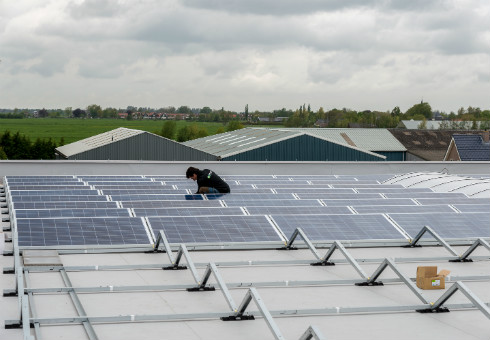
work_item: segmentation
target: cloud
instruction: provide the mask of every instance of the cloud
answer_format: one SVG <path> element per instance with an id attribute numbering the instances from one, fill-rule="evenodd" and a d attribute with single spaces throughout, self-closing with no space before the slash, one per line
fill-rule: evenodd
<path id="1" fill-rule="evenodd" d="M 313 106 L 329 106 L 374 109 L 409 106 L 423 97 L 430 102 L 430 96 L 439 102 L 431 103 L 434 108 L 449 111 L 449 107 L 465 105 L 488 105 L 487 92 L 490 64 L 490 4 L 484 0 L 312 0 L 298 1 L 248 0 L 90 0 L 35 2 L 20 0 L 0 3 L 0 76 L 3 83 L 16 84 L 3 91 L 3 105 L 23 107 L 22 101 L 27 95 L 31 103 L 38 102 L 41 107 L 49 96 L 58 107 L 94 104 L 117 106 L 129 105 L 157 106 L 174 105 L 225 107 L 241 111 L 246 103 L 258 110 L 294 106 L 310 101 Z"/>

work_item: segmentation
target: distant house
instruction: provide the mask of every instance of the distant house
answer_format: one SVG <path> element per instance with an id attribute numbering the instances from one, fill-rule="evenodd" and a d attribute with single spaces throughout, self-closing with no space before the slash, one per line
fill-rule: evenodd
<path id="1" fill-rule="evenodd" d="M 409 161 L 442 161 L 447 153 L 448 147 L 451 142 L 453 134 L 479 135 L 483 131 L 467 130 L 418 130 L 396 129 L 389 129 L 393 136 L 407 149 L 406 160 Z"/>
<path id="2" fill-rule="evenodd" d="M 397 128 L 403 129 L 414 130 L 467 130 L 478 129 L 483 130 L 488 128 L 488 122 L 483 121 L 468 121 L 428 120 L 425 121 L 425 127 L 421 128 L 424 125 L 422 120 L 415 120 L 403 120 L 399 122 Z"/>
<path id="3" fill-rule="evenodd" d="M 451 141 L 443 161 L 490 161 L 490 152 L 489 131 L 486 131 L 480 135 L 454 134 Z"/>
<path id="4" fill-rule="evenodd" d="M 128 113 L 126 112 L 119 112 L 118 115 L 119 118 L 122 119 L 127 119 L 128 115 Z"/>

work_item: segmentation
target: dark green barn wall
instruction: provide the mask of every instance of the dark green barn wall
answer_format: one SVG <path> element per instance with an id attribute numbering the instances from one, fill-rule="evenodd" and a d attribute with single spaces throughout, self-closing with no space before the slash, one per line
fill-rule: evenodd
<path id="1" fill-rule="evenodd" d="M 90 150 L 72 156 L 67 159 L 88 160 L 150 160 L 173 161 L 215 161 L 217 157 L 212 155 L 164 138 L 148 133 L 142 133 L 119 141 Z"/>
<path id="2" fill-rule="evenodd" d="M 397 151 L 393 152 L 385 151 L 372 151 L 374 152 L 381 155 L 386 156 L 386 161 L 405 161 L 406 159 L 406 152 L 404 151 Z"/>
<path id="3" fill-rule="evenodd" d="M 384 159 L 371 154 L 330 142 L 308 135 L 303 135 L 294 137 L 255 149 L 247 151 L 234 155 L 223 158 L 223 161 L 317 161 L 384 161 Z"/>

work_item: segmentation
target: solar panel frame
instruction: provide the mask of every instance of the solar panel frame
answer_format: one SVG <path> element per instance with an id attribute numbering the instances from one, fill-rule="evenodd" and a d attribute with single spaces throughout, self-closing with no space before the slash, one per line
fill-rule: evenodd
<path id="1" fill-rule="evenodd" d="M 444 239 L 454 239 L 474 237 L 490 237 L 490 230 L 488 227 L 488 221 L 490 221 L 490 211 L 485 213 L 442 213 L 420 214 L 387 214 L 391 219 L 413 237 L 425 226 L 429 226 Z M 428 235 L 424 235 L 425 238 L 430 238 L 433 236 Z"/>
<path id="2" fill-rule="evenodd" d="M 25 209 L 23 210 L 32 209 L 72 209 L 95 208 L 99 208 L 101 209 L 106 208 L 108 209 L 113 208 L 117 208 L 118 206 L 117 202 L 111 201 L 67 201 L 69 202 L 62 201 L 48 202 L 43 201 L 39 202 L 13 202 L 12 205 L 14 209 Z"/>
<path id="3" fill-rule="evenodd" d="M 442 212 L 449 213 L 454 213 L 455 211 L 448 205 L 403 205 L 379 206 L 373 205 L 357 206 L 355 205 L 351 207 L 355 211 L 360 214 L 374 214 L 372 213 L 381 214 L 399 213 L 408 214 L 433 213 L 438 213 Z"/>
<path id="4" fill-rule="evenodd" d="M 383 214 L 372 214 L 368 215 L 271 215 L 271 217 L 288 239 L 297 227 L 301 227 L 310 240 L 317 241 L 328 241 L 337 240 L 346 241 L 369 240 L 393 240 L 404 239 L 405 237 Z"/>
<path id="5" fill-rule="evenodd" d="M 342 214 L 347 215 L 351 215 L 354 213 L 347 207 L 336 207 L 314 206 L 315 207 L 307 206 L 300 206 L 302 207 L 294 206 L 285 207 L 263 206 L 249 206 L 245 207 L 250 214 L 251 215 L 276 215 L 280 214 L 285 215 L 315 215 L 334 214 L 338 215 Z"/>
<path id="6" fill-rule="evenodd" d="M 37 218 L 59 218 L 92 217 L 131 217 L 128 209 L 114 208 L 74 208 L 70 209 L 15 209 L 15 215 L 16 219 Z"/>
<path id="7" fill-rule="evenodd" d="M 222 216 L 229 215 L 234 216 L 245 215 L 244 211 L 238 207 L 190 207 L 186 209 L 178 208 L 133 208 L 133 211 L 136 217 L 152 217 L 175 216 Z"/>
<path id="8" fill-rule="evenodd" d="M 166 237 L 170 243 L 217 243 L 240 242 L 259 242 L 282 241 L 281 237 L 270 223 L 265 216 L 201 216 L 197 217 L 149 217 L 148 221 L 154 233 L 158 233 L 158 230 L 164 230 Z"/>
<path id="9" fill-rule="evenodd" d="M 223 206 L 219 200 L 201 200 L 195 201 L 181 200 L 177 201 L 167 200 L 165 201 L 120 201 L 121 206 L 125 208 L 158 208 L 179 207 L 183 208 L 202 207 L 221 207 Z"/>
<path id="10" fill-rule="evenodd" d="M 141 218 L 129 217 L 124 218 L 118 217 L 110 218 L 77 218 L 55 219 L 20 219 L 16 221 L 18 237 L 18 243 L 20 247 L 45 246 L 84 246 L 91 245 L 95 246 L 134 245 L 147 245 L 152 243 L 147 230 Z"/>

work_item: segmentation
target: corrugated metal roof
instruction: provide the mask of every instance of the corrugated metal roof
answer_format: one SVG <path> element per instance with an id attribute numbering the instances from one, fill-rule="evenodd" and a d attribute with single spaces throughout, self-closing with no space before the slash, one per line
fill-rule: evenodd
<path id="1" fill-rule="evenodd" d="M 290 131 L 301 131 L 317 137 L 327 139 L 342 144 L 355 146 L 359 148 L 371 151 L 397 151 L 402 152 L 407 150 L 387 129 L 366 129 L 332 128 L 299 128 L 297 129 L 286 129 Z"/>
<path id="2" fill-rule="evenodd" d="M 56 150 L 67 157 L 83 152 L 97 148 L 118 141 L 144 133 L 148 133 L 145 131 L 130 129 L 121 127 L 116 129 L 103 133 L 72 143 L 56 148 Z"/>
<path id="3" fill-rule="evenodd" d="M 483 142 L 481 135 L 462 135 L 454 134 L 453 137 L 459 154 L 462 161 L 486 161 L 490 160 L 490 144 Z"/>
<path id="4" fill-rule="evenodd" d="M 197 149 L 223 158 L 246 151 L 261 147 L 287 139 L 305 134 L 337 144 L 364 152 L 373 151 L 357 145 L 348 144 L 346 140 L 341 138 L 340 134 L 349 129 L 333 129 L 338 131 L 331 134 L 332 138 L 326 134 L 316 133 L 312 130 L 327 130 L 325 129 L 280 129 L 258 128 L 246 128 L 194 140 L 183 143 L 183 144 Z M 381 134 L 393 144 L 400 146 L 395 150 L 382 150 L 385 151 L 407 151 L 385 128 Z M 362 138 L 351 135 L 360 144 L 364 144 L 359 142 Z M 367 133 L 367 135 L 374 135 L 374 133 Z"/>
<path id="5" fill-rule="evenodd" d="M 442 127 L 444 129 L 471 129 L 473 125 L 473 121 L 460 121 L 454 122 L 450 121 L 434 121 L 426 120 L 426 124 L 424 129 L 430 130 L 434 130 L 441 129 L 441 125 L 442 123 L 446 123 L 446 127 Z M 419 127 L 423 121 L 421 120 L 402 120 L 399 125 L 408 129 L 419 129 Z M 481 121 L 476 121 L 477 128 L 484 126 Z M 458 127 L 453 126 L 455 122 Z"/>

